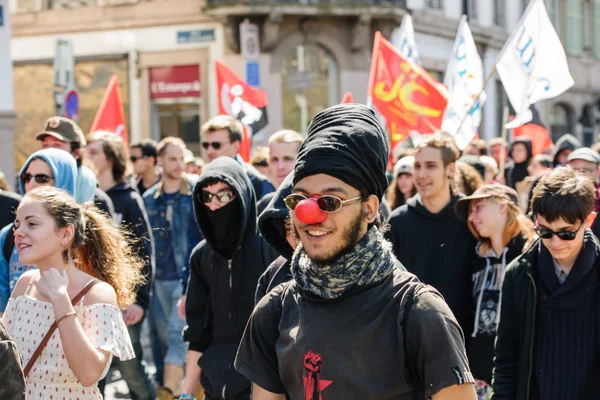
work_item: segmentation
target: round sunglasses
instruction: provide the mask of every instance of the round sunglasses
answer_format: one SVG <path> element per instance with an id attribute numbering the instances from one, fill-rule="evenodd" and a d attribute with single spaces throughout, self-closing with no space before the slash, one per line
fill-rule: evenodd
<path id="1" fill-rule="evenodd" d="M 321 196 L 317 198 L 307 198 L 306 196 L 299 194 L 291 194 L 284 199 L 285 204 L 288 209 L 294 211 L 298 203 L 304 200 L 312 200 L 316 201 L 320 209 L 325 212 L 330 213 L 336 212 L 340 210 L 343 206 L 362 200 L 361 196 L 353 198 L 347 200 L 343 200 L 336 196 L 331 195 L 327 195 Z"/>
<path id="2" fill-rule="evenodd" d="M 45 174 L 37 174 L 33 175 L 28 173 L 22 173 L 20 177 L 21 181 L 25 183 L 29 183 L 33 178 L 37 184 L 44 184 L 49 182 L 55 178 Z"/>
<path id="3" fill-rule="evenodd" d="M 555 232 L 547 228 L 542 228 L 538 226 L 534 227 L 534 230 L 539 237 L 543 239 L 551 239 L 555 235 L 560 239 L 566 241 L 570 241 L 574 240 L 576 236 L 581 229 L 585 225 L 585 220 L 576 231 L 565 231 Z"/>

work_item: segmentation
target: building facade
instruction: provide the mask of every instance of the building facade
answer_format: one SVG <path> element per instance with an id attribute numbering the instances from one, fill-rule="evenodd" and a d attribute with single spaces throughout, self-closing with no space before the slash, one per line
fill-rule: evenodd
<path id="1" fill-rule="evenodd" d="M 263 144 L 268 135 L 284 127 L 304 132 L 313 115 L 325 107 L 338 103 L 345 92 L 352 92 L 356 102 L 366 102 L 373 36 L 378 29 L 388 38 L 406 13 L 412 14 L 420 56 L 424 67 L 442 80 L 452 48 L 460 15 L 466 12 L 486 71 L 491 70 L 499 52 L 527 5 L 525 0 L 8 0 L 12 14 L 15 109 L 17 113 L 15 143 L 16 167 L 30 152 L 34 135 L 54 109 L 52 97 L 52 63 L 57 38 L 72 39 L 76 59 L 75 78 L 80 94 L 80 122 L 84 130 L 89 129 L 111 74 L 118 75 L 132 142 L 144 137 L 160 138 L 167 135 L 181 135 L 195 153 L 199 152 L 199 126 L 218 111 L 214 61 L 221 60 L 243 79 L 246 73 L 245 60 L 240 53 L 240 24 L 246 20 L 259 26 L 260 35 L 259 86 L 267 91 L 269 124 L 255 139 Z M 545 0 L 547 8 L 567 51 L 575 86 L 560 97 L 538 104 L 542 119 L 551 129 L 554 139 L 570 131 L 587 144 L 597 141 L 600 86 L 600 76 L 593 71 L 600 66 L 600 0 Z M 489 82 L 480 136 L 490 138 L 500 135 L 502 111 L 506 98 L 497 75 Z"/>

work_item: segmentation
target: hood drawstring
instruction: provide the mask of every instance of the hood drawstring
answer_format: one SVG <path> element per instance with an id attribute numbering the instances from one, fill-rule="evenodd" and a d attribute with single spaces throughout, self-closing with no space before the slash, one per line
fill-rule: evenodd
<path id="1" fill-rule="evenodd" d="M 479 322 L 483 295 L 489 274 L 492 270 L 492 266 L 489 257 L 486 257 L 486 264 L 484 276 L 480 286 L 480 291 L 478 297 L 475 314 L 475 318 L 474 329 L 471 337 L 475 337 L 479 331 Z M 500 323 L 499 322 L 500 311 L 501 297 L 501 290 L 504 274 L 506 267 L 506 255 L 509 247 L 506 247 L 503 252 L 502 257 L 502 261 L 500 270 L 497 277 L 498 282 L 498 286 L 500 290 L 496 320 L 496 324 Z"/>

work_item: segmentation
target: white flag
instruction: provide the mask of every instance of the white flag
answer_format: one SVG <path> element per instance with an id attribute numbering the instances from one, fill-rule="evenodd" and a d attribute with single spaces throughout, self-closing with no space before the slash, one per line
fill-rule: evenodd
<path id="1" fill-rule="evenodd" d="M 467 22 L 467 18 L 464 14 L 460 20 L 457 34 L 443 84 L 448 86 L 449 93 L 447 106 L 445 110 L 441 129 L 453 135 L 456 143 L 461 151 L 474 139 L 482 118 L 481 110 L 486 98 L 483 88 L 484 76 L 483 65 Z"/>
<path id="2" fill-rule="evenodd" d="M 515 119 L 505 126 L 512 129 L 532 120 L 532 114 L 529 109 L 530 105 L 542 100 L 552 98 L 561 94 L 571 87 L 574 83 L 569 71 L 567 60 L 563 47 L 549 18 L 543 0 L 532 0 L 498 57 L 496 68 L 499 74 L 508 97 L 516 113 Z"/>
<path id="3" fill-rule="evenodd" d="M 394 29 L 391 36 L 391 43 L 405 56 L 412 61 L 419 65 L 421 64 L 418 53 L 414 33 L 412 18 L 408 13 L 403 18 L 399 28 Z"/>

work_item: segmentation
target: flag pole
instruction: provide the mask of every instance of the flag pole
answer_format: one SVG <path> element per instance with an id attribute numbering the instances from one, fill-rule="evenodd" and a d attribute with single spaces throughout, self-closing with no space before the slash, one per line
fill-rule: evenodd
<path id="1" fill-rule="evenodd" d="M 502 131 L 501 138 L 502 138 L 500 159 L 499 168 L 499 177 L 504 179 L 504 169 L 506 161 L 506 153 L 505 144 L 507 141 L 507 134 L 508 130 L 506 127 L 509 117 L 509 108 L 506 104 L 503 109 L 502 127 Z"/>

